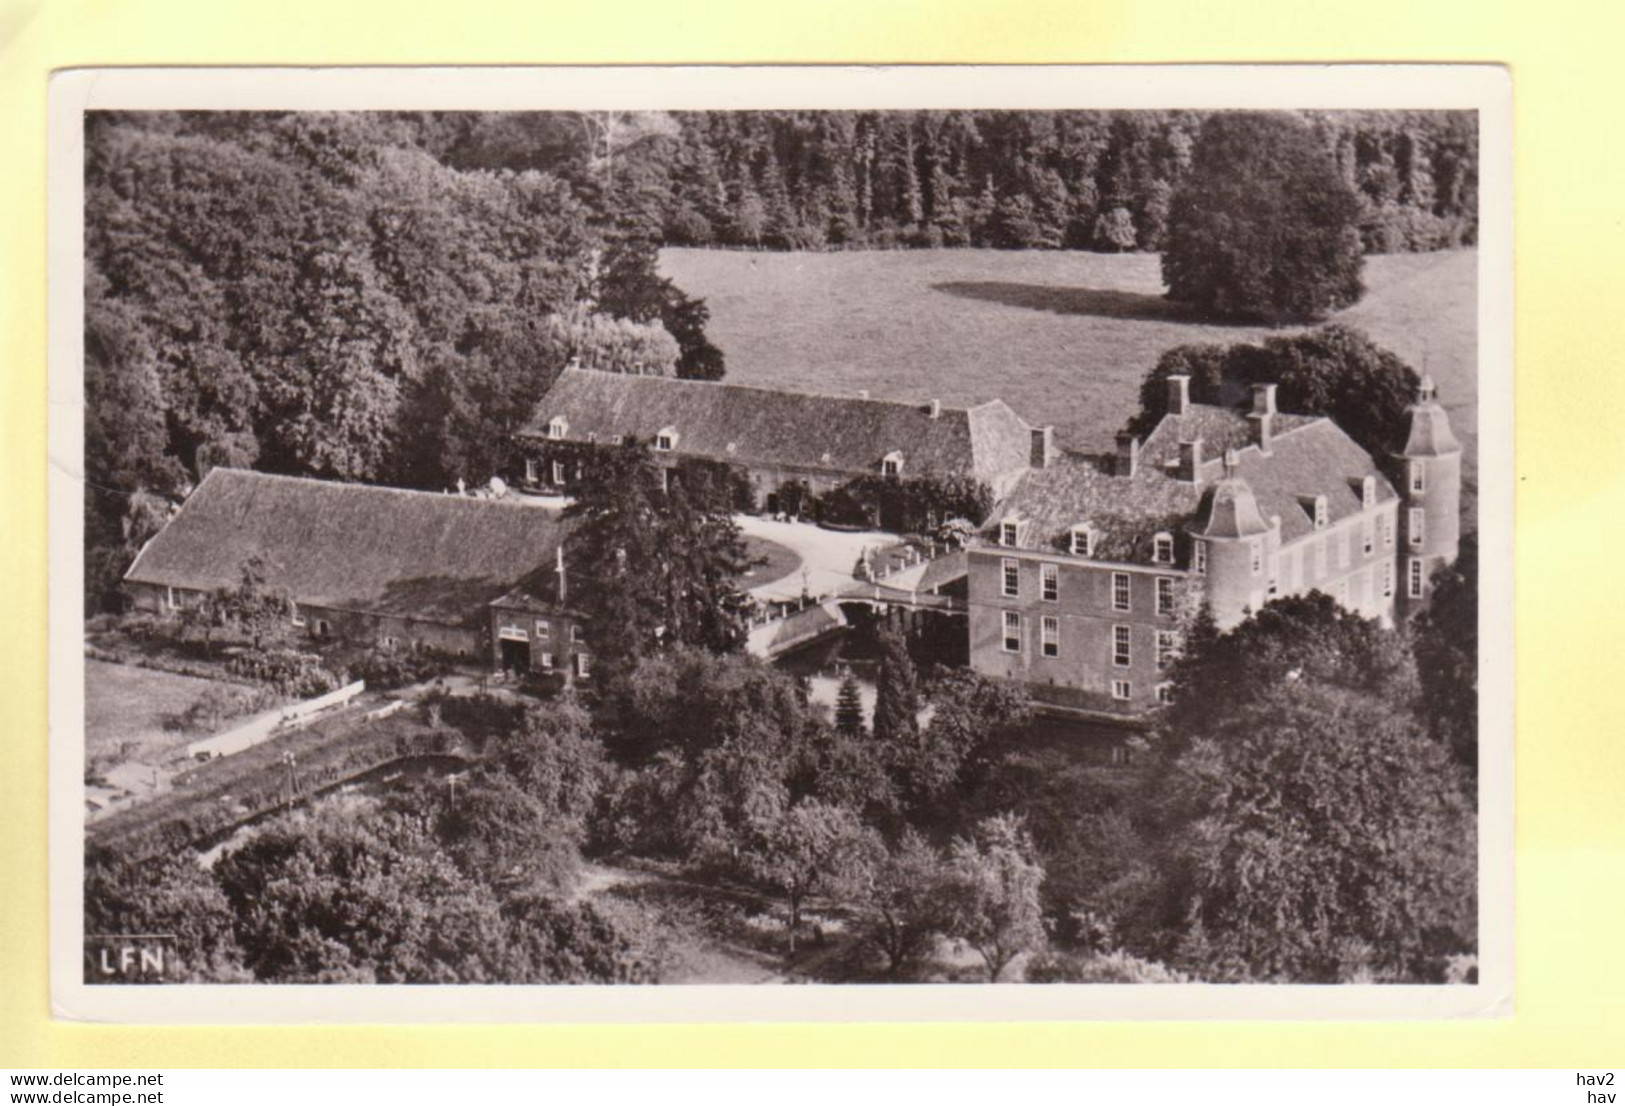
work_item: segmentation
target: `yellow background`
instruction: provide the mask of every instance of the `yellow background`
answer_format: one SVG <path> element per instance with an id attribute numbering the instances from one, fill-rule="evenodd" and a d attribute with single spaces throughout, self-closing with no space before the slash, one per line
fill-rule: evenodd
<path id="1" fill-rule="evenodd" d="M 0 1067 L 715 1065 L 1511 1066 L 1608 1067 L 1625 1058 L 1625 733 L 1610 708 L 1617 698 L 1619 518 L 1624 517 L 1620 260 L 1625 254 L 1625 87 L 1619 79 L 1622 17 L 1616 4 L 1309 0 L 1174 3 L 1092 0 L 915 3 L 644 0 L 348 3 L 336 0 L 0 3 L 0 585 Z M 1512 1019 L 1448 1023 L 1109 1023 L 923 1026 L 122 1028 L 52 1023 L 47 1015 L 45 784 L 45 194 L 46 77 L 51 68 L 80 65 L 791 62 L 1114 62 L 1303 60 L 1494 61 L 1512 66 L 1516 101 L 1518 518 L 1518 728 L 1517 1013 Z"/>

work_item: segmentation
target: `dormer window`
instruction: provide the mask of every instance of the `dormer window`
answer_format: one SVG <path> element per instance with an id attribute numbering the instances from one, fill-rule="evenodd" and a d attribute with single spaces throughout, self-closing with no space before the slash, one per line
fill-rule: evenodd
<path id="1" fill-rule="evenodd" d="M 548 437 L 553 440 L 561 440 L 566 437 L 568 430 L 568 422 L 563 416 L 555 416 L 548 424 Z"/>
<path id="2" fill-rule="evenodd" d="M 1092 526 L 1088 524 L 1080 524 L 1072 528 L 1070 532 L 1070 551 L 1073 555 L 1087 557 L 1093 556 L 1095 534 Z"/>
<path id="3" fill-rule="evenodd" d="M 1174 540 L 1171 534 L 1164 532 L 1158 532 L 1153 539 L 1153 561 L 1158 564 L 1172 564 L 1174 560 Z"/>
<path id="4" fill-rule="evenodd" d="M 887 454 L 882 461 L 882 474 L 887 477 L 897 477 L 901 475 L 903 468 L 903 454 L 897 450 Z"/>
<path id="5" fill-rule="evenodd" d="M 1320 495 L 1315 498 L 1313 505 L 1314 528 L 1318 530 L 1325 529 L 1329 524 L 1329 505 L 1326 496 Z"/>
<path id="6" fill-rule="evenodd" d="M 1000 545 L 1008 547 L 1015 547 L 1020 544 L 1021 532 L 1021 523 L 1019 519 L 1004 519 L 1000 524 L 999 535 Z"/>
<path id="7" fill-rule="evenodd" d="M 665 427 L 658 432 L 655 439 L 655 448 L 659 451 L 669 452 L 675 449 L 679 439 L 679 435 L 674 427 Z"/>
<path id="8" fill-rule="evenodd" d="M 1363 479 L 1361 485 L 1361 492 L 1362 508 L 1368 510 L 1375 506 L 1376 500 L 1376 485 L 1374 476 L 1367 475 Z"/>

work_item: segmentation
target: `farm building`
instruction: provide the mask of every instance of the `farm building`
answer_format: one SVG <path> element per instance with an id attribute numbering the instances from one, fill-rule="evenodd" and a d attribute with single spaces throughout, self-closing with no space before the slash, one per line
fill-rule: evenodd
<path id="1" fill-rule="evenodd" d="M 148 543 L 125 575 L 125 587 L 137 609 L 177 613 L 212 591 L 237 585 L 244 563 L 257 554 L 263 559 L 268 584 L 290 595 L 289 620 L 305 634 L 440 651 L 514 669 L 554 667 L 585 675 L 589 666 L 579 618 L 558 602 L 565 526 L 556 510 L 511 501 L 358 485 L 216 468 L 207 475 L 161 532 Z"/>
<path id="2" fill-rule="evenodd" d="M 1027 474 L 993 513 L 968 556 L 970 663 L 981 672 L 1028 682 L 1042 700 L 1128 711 L 1144 710 L 1164 696 L 1165 671 L 1179 652 L 1182 620 L 1205 602 L 1221 629 L 1233 626 L 1274 597 L 1320 591 L 1363 616 L 1391 620 L 1424 604 L 1434 569 L 1455 559 L 1459 542 L 1460 450 L 1429 380 L 1409 409 L 1403 443 L 1390 455 L 1376 460 L 1329 419 L 1278 412 L 1273 384 L 1254 385 L 1251 411 L 1190 403 L 1186 376 L 1169 378 L 1168 412 L 1144 442 L 1122 436 L 1112 458 L 1065 455 L 1050 467 Z"/>
<path id="3" fill-rule="evenodd" d="M 798 481 L 813 495 L 823 495 L 860 477 L 969 478 L 986 486 L 995 498 L 1006 493 L 1031 466 L 1044 464 L 1053 449 L 1051 428 L 1030 426 L 999 399 L 970 408 L 781 391 L 734 385 L 570 368 L 563 372 L 518 437 L 526 458 L 526 483 L 564 491 L 578 478 L 579 448 L 619 444 L 629 437 L 649 442 L 664 468 L 690 460 L 726 464 L 747 476 L 754 508 L 776 513 L 783 486 Z"/>

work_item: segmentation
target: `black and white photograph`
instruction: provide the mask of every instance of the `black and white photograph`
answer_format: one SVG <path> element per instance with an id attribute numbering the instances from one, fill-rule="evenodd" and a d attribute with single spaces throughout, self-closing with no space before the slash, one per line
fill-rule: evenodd
<path id="1" fill-rule="evenodd" d="M 1071 70 L 1025 72 L 1038 95 L 969 74 L 782 73 L 754 98 L 751 71 L 538 76 L 530 95 L 469 107 L 451 70 L 399 97 L 210 97 L 201 84 L 64 114 L 71 287 L 53 287 L 53 519 L 78 563 L 53 558 L 53 868 L 58 1002 L 138 1018 L 143 1001 L 208 992 L 225 1011 L 288 992 L 287 1017 L 329 1016 L 323 995 L 413 996 L 548 995 L 706 994 L 785 984 L 855 1018 L 842 985 L 968 1016 L 1034 1001 L 1076 1017 L 1126 994 L 1149 1016 L 1173 1016 L 1215 996 L 1374 994 L 1457 1015 L 1510 999 L 1509 849 L 1510 727 L 1510 289 L 1504 87 L 1469 69 L 1393 82 L 1368 69 L 1349 95 L 1221 70 L 1183 87 L 1148 66 L 1117 96 Z"/>

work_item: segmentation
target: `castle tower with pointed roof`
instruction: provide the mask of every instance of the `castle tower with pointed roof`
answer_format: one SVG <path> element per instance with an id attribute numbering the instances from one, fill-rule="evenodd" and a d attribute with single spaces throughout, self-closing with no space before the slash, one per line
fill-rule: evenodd
<path id="1" fill-rule="evenodd" d="M 1423 376 L 1414 402 L 1407 408 L 1401 448 L 1390 456 L 1395 485 L 1401 494 L 1401 520 L 1404 536 L 1400 552 L 1401 589 L 1400 604 L 1402 614 L 1410 615 L 1424 607 L 1431 589 L 1431 578 L 1436 569 L 1454 562 L 1459 552 L 1462 449 L 1451 428 L 1448 414 L 1438 401 L 1436 388 L 1431 376 Z"/>

